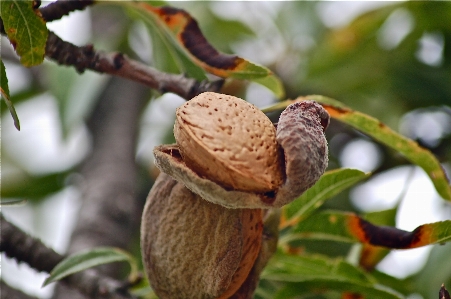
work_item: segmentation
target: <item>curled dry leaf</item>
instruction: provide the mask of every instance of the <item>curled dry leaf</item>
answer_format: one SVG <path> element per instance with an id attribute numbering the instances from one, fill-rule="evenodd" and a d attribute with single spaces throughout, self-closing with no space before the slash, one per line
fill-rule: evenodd
<path id="1" fill-rule="evenodd" d="M 323 107 L 313 101 L 296 102 L 288 106 L 281 114 L 279 120 L 277 127 L 277 142 L 283 149 L 285 157 L 286 180 L 276 196 L 284 198 L 279 201 L 286 204 L 298 197 L 309 188 L 312 187 L 324 172 L 328 164 L 328 151 L 327 142 L 324 133 L 329 123 L 329 115 Z"/>

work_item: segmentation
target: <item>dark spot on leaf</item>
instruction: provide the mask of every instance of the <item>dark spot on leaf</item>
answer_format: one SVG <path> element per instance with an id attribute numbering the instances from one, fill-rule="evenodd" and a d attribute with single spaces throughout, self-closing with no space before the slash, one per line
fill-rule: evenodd
<path id="1" fill-rule="evenodd" d="M 439 292 L 439 299 L 451 299 L 449 292 L 447 291 L 444 284 L 442 284 L 442 285 Z"/>
<path id="2" fill-rule="evenodd" d="M 393 227 L 383 226 L 377 226 L 359 217 L 358 224 L 362 230 L 365 236 L 366 241 L 370 244 L 384 247 L 402 249 L 413 248 L 421 239 L 422 232 L 422 228 L 420 227 L 411 232 L 406 231 L 398 229 Z"/>
<path id="3" fill-rule="evenodd" d="M 17 43 L 15 39 L 10 39 L 10 42 L 14 49 L 16 49 Z"/>
<path id="4" fill-rule="evenodd" d="M 32 8 L 35 10 L 39 8 L 41 4 L 41 1 L 39 0 L 33 0 L 32 3 Z"/>
<path id="5" fill-rule="evenodd" d="M 168 6 L 163 6 L 159 8 L 159 11 L 160 15 L 164 16 L 165 15 L 174 15 L 180 13 L 186 15 L 188 14 L 184 11 L 184 10 Z"/>
<path id="6" fill-rule="evenodd" d="M 203 35 L 196 21 L 184 12 L 184 14 L 187 18 L 188 22 L 185 28 L 181 34 L 181 41 L 189 52 L 198 59 L 203 62 L 212 67 L 229 70 L 234 68 L 240 63 L 242 59 L 234 55 L 230 55 L 218 52 L 206 39 Z"/>

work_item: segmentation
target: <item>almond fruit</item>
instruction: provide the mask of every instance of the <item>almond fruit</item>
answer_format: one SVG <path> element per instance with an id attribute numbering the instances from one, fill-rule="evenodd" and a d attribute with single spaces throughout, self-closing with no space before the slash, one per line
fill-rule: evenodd
<path id="1" fill-rule="evenodd" d="M 237 97 L 209 92 L 205 92 L 195 97 L 177 109 L 174 130 L 175 137 L 184 161 L 188 167 L 200 175 L 213 181 L 228 189 L 261 193 L 275 190 L 282 184 L 284 179 L 282 158 L 276 139 L 276 131 L 273 124 L 266 115 L 253 105 Z"/>
<path id="2" fill-rule="evenodd" d="M 328 149 L 324 132 L 329 122 L 329 116 L 322 106 L 312 101 L 297 102 L 289 106 L 282 112 L 276 130 L 267 117 L 253 106 L 238 98 L 212 93 L 203 93 L 178 109 L 174 132 L 178 144 L 157 146 L 154 150 L 155 164 L 162 172 L 156 181 L 147 199 L 142 219 L 141 234 L 142 255 L 146 271 L 152 287 L 160 298 L 237 298 L 250 299 L 257 285 L 260 273 L 277 246 L 278 214 L 272 214 L 267 223 L 266 218 L 273 210 L 266 210 L 263 237 L 262 224 L 262 208 L 280 207 L 294 200 L 314 184 L 325 171 L 328 161 Z"/>
<path id="3" fill-rule="evenodd" d="M 228 298 L 236 292 L 247 278 L 256 260 L 260 250 L 262 239 L 262 209 L 227 209 L 206 201 L 166 174 L 162 173 L 157 179 L 147 199 L 142 219 L 141 244 L 144 263 L 149 280 L 154 291 L 161 299 L 168 298 L 174 299 L 197 298 Z"/>

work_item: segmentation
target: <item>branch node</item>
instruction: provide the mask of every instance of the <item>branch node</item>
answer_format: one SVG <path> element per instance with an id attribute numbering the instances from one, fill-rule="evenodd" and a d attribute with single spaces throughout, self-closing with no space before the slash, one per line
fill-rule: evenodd
<path id="1" fill-rule="evenodd" d="M 113 63 L 116 70 L 119 70 L 124 64 L 125 59 L 123 54 L 122 53 L 118 53 L 114 56 L 113 61 Z"/>

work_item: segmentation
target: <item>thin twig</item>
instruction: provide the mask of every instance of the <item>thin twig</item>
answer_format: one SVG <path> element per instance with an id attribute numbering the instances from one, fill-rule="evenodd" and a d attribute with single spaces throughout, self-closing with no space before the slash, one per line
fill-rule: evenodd
<path id="1" fill-rule="evenodd" d="M 39 9 L 43 18 L 47 22 L 49 22 L 60 19 L 64 16 L 69 14 L 71 12 L 78 10 L 82 10 L 95 2 L 92 0 L 78 0 L 64 1 L 60 0 L 51 3 L 46 6 Z"/>
<path id="2" fill-rule="evenodd" d="M 78 215 L 78 219 L 73 231 L 68 248 L 68 253 L 74 253 L 87 249 L 99 246 L 111 246 L 129 250 L 139 230 L 139 221 L 144 200 L 137 197 L 138 167 L 135 161 L 136 146 L 141 114 L 149 98 L 149 90 L 136 82 L 113 77 L 104 88 L 91 115 L 87 121 L 87 125 L 92 137 L 92 150 L 78 171 L 83 179 L 79 181 L 78 187 L 81 192 L 81 206 Z M 117 264 L 109 264 L 96 268 L 97 272 L 113 277 L 120 276 L 120 269 Z M 75 299 L 81 296 L 57 285 L 53 298 Z"/>
<path id="3" fill-rule="evenodd" d="M 0 212 L 1 227 L 0 252 L 4 252 L 8 257 L 13 258 L 18 262 L 25 262 L 33 268 L 41 272 L 45 272 L 49 273 L 64 257 L 45 245 L 40 240 L 30 236 L 6 220 Z M 135 298 L 124 287 L 124 283 L 105 276 L 101 276 L 94 269 L 89 269 L 70 276 L 61 281 L 67 285 L 78 290 L 90 298 L 104 298 L 125 299 Z"/>
<path id="4" fill-rule="evenodd" d="M 37 270 L 49 273 L 55 265 L 59 263 L 64 257 L 57 253 L 53 249 L 49 248 L 38 239 L 31 236 L 25 233 L 5 219 L 2 214 L 0 214 L 1 224 L 1 233 L 0 252 L 4 252 L 9 257 L 13 258 L 19 262 L 25 262 L 33 268 Z"/>
<path id="5" fill-rule="evenodd" d="M 2 280 L 0 280 L 0 299 L 39 299 L 36 297 L 34 297 L 24 293 L 12 287 L 7 284 Z"/>
<path id="6" fill-rule="evenodd" d="M 87 69 L 100 73 L 104 73 L 129 79 L 145 85 L 162 93 L 171 92 L 176 94 L 187 100 L 205 91 L 219 91 L 224 82 L 224 78 L 213 81 L 206 80 L 199 82 L 192 78 L 188 78 L 181 74 L 170 74 L 159 71 L 142 63 L 132 59 L 121 53 L 116 52 L 110 53 L 95 50 L 93 45 L 88 45 L 79 47 L 69 42 L 63 40 L 53 32 L 49 30 L 45 53 L 46 57 L 61 65 L 74 66 L 79 73 L 83 73 Z M 1 34 L 5 34 L 2 20 L 0 17 L 0 30 Z"/>
<path id="7" fill-rule="evenodd" d="M 207 91 L 218 91 L 223 84 L 223 80 L 210 82 L 206 81 L 200 82 L 182 75 L 170 74 L 162 72 L 129 58 L 125 55 L 121 53 L 105 53 L 100 51 L 96 51 L 92 45 L 78 47 L 68 42 L 64 41 L 55 34 L 50 31 L 46 47 L 46 56 L 61 65 L 65 65 L 74 66 L 80 74 L 87 69 L 101 73 L 105 73 L 129 79 L 146 85 L 163 93 L 168 92 L 172 92 L 186 99 L 190 99 L 200 93 Z"/>

